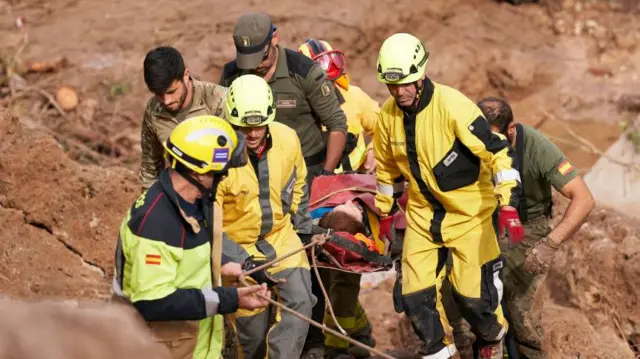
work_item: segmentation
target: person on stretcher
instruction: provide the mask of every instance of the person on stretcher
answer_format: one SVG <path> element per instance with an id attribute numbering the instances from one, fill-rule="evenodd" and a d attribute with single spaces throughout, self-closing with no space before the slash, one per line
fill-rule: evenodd
<path id="1" fill-rule="evenodd" d="M 361 273 L 391 269 L 392 263 L 391 246 L 396 247 L 394 243 L 383 241 L 378 237 L 379 226 L 375 206 L 373 208 L 375 188 L 375 176 L 365 174 L 341 174 L 315 178 L 311 193 L 310 214 L 321 228 L 334 230 L 330 240 L 323 245 L 323 253 L 318 256 L 318 265 L 332 270 L 322 271 L 321 276 L 339 324 L 352 338 L 373 347 L 375 343 L 372 333 L 372 329 L 365 312 L 358 299 L 360 290 Z M 359 351 L 357 347 L 350 346 L 348 342 L 326 334 L 325 341 L 325 358 L 336 359 L 345 359 L 367 357 L 369 353 Z M 324 324 L 332 328 L 337 327 L 328 311 L 325 311 Z M 403 211 L 398 211 L 399 215 L 397 223 L 402 227 L 403 222 Z"/>
<path id="2" fill-rule="evenodd" d="M 322 263 L 323 267 L 329 267 L 357 273 L 363 273 L 391 269 L 391 247 L 396 240 L 387 241 L 379 237 L 379 224 L 378 211 L 374 204 L 375 188 L 375 176 L 367 174 L 341 174 L 341 175 L 317 177 L 313 182 L 309 207 L 311 216 L 320 227 L 333 230 L 334 234 L 328 242 L 323 245 L 323 253 L 328 256 L 331 263 Z M 405 226 L 404 211 L 398 210 L 395 215 L 395 230 L 401 234 Z M 401 210 L 405 201 L 404 197 L 397 201 Z M 328 258 L 320 258 L 324 261 Z"/>

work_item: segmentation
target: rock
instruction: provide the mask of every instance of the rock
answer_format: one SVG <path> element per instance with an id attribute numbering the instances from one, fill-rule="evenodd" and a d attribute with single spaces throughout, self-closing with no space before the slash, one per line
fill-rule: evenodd
<path id="1" fill-rule="evenodd" d="M 633 164 L 636 168 L 640 168 L 640 153 L 636 152 L 635 145 L 624 136 L 621 136 L 605 153 L 606 157 L 601 157 L 593 167 L 591 171 L 584 176 L 585 181 L 591 190 L 597 202 L 601 205 L 616 209 L 621 212 L 640 219 L 640 202 L 636 199 L 640 198 L 640 172 L 639 170 L 623 166 L 610 160 L 609 158 L 614 159 L 619 162 Z"/>
<path id="2" fill-rule="evenodd" d="M 635 32 L 631 32 L 620 29 L 613 29 L 613 38 L 617 46 L 622 49 L 627 50 L 633 50 L 636 46 L 638 41 L 637 36 Z"/>
<path id="3" fill-rule="evenodd" d="M 56 96 L 56 101 L 60 106 L 63 110 L 68 111 L 75 109 L 78 104 L 78 97 L 76 91 L 71 88 L 66 86 L 63 86 L 57 89 Z"/>

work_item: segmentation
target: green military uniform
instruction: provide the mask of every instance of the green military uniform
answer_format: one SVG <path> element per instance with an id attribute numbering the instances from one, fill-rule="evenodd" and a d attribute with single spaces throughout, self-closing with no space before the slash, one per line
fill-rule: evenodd
<path id="1" fill-rule="evenodd" d="M 300 53 L 277 46 L 279 54 L 276 70 L 274 74 L 268 81 L 276 99 L 276 121 L 283 123 L 295 130 L 300 140 L 303 154 L 308 171 L 307 182 L 309 186 L 311 179 L 320 173 L 324 164 L 326 145 L 322 134 L 321 125 L 325 126 L 328 131 L 340 131 L 346 134 L 347 130 L 346 117 L 341 109 L 332 84 L 326 74 L 318 64 Z M 235 60 L 224 66 L 220 81 L 221 85 L 228 87 L 234 79 L 244 73 L 237 66 Z"/>
<path id="2" fill-rule="evenodd" d="M 216 84 L 192 79 L 193 98 L 189 106 L 175 114 L 169 113 L 162 105 L 155 96 L 150 99 L 146 106 L 141 131 L 141 140 L 142 158 L 139 178 L 143 188 L 148 188 L 157 178 L 159 174 L 165 167 L 163 142 L 167 139 L 176 125 L 187 118 L 200 115 L 214 115 L 221 118 L 225 118 L 224 109 L 224 100 L 227 89 Z"/>
<path id="3" fill-rule="evenodd" d="M 349 337 L 373 347 L 376 343 L 372 335 L 372 328 L 365 311 L 358 299 L 360 290 L 361 274 L 344 272 L 335 270 L 326 270 L 321 272 L 322 283 L 329 295 L 336 318 L 341 327 L 346 331 Z M 360 348 L 353 346 L 347 341 L 326 333 L 324 342 L 325 348 L 325 357 L 330 359 L 341 354 L 349 353 L 349 354 L 360 357 L 368 356 L 369 353 Z M 327 307 L 324 317 L 324 324 L 333 329 L 339 331 Z"/>
<path id="4" fill-rule="evenodd" d="M 520 201 L 519 215 L 525 230 L 525 236 L 517 246 L 511 246 L 505 238 L 501 238 L 500 243 L 505 260 L 504 279 L 505 292 L 503 301 L 509 314 L 510 331 L 514 334 L 518 351 L 531 359 L 543 359 L 548 357 L 541 350 L 542 331 L 540 325 L 541 313 L 531 311 L 535 293 L 543 278 L 527 272 L 523 268 L 526 252 L 551 232 L 550 224 L 552 199 L 552 186 L 557 190 L 561 189 L 578 174 L 559 148 L 542 134 L 530 126 L 517 124 L 516 147 L 517 160 L 524 191 L 524 200 Z M 472 359 L 471 344 L 475 338 L 466 322 L 460 315 L 450 297 L 450 290 L 446 286 L 443 290 L 443 303 L 454 329 L 454 338 L 462 359 Z"/>
<path id="5" fill-rule="evenodd" d="M 535 293 L 543 278 L 527 272 L 523 268 L 527 250 L 535 246 L 552 231 L 550 226 L 552 197 L 552 185 L 556 190 L 560 190 L 579 174 L 557 146 L 531 126 L 517 124 L 516 148 L 525 198 L 519 210 L 525 231 L 525 236 L 519 244 L 513 247 L 508 245 L 505 241 L 501 241 L 506 262 L 504 271 L 505 289 L 505 301 L 510 317 L 509 322 L 515 336 L 519 352 L 531 359 L 548 358 L 541 348 L 542 331 L 540 323 L 541 311 L 534 313 L 531 309 Z"/>

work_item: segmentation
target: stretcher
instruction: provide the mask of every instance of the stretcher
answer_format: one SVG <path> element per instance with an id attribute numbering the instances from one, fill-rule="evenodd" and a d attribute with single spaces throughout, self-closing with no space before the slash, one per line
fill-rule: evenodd
<path id="1" fill-rule="evenodd" d="M 372 228 L 370 228 L 371 235 L 367 236 L 361 233 L 354 235 L 347 232 L 334 232 L 330 238 L 323 244 L 321 253 L 317 258 L 317 265 L 320 267 L 356 273 L 367 273 L 390 270 L 393 265 L 391 255 L 391 244 L 378 238 L 377 217 L 379 213 L 374 202 L 376 190 L 376 182 L 375 175 L 361 174 L 340 174 L 331 176 L 320 176 L 315 178 L 312 183 L 309 207 L 314 222 L 319 222 L 320 218 L 335 207 L 350 201 L 357 201 L 362 207 L 367 209 L 368 215 L 376 217 L 374 221 L 369 221 Z M 405 214 L 406 202 L 406 193 L 398 201 L 400 209 L 394 215 L 395 227 L 396 231 L 404 231 L 406 224 Z"/>

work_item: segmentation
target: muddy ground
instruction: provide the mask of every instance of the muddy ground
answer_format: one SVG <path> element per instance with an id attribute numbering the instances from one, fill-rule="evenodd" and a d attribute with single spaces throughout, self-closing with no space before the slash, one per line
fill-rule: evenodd
<path id="1" fill-rule="evenodd" d="M 476 101 L 487 95 L 502 95 L 512 103 L 517 120 L 534 125 L 556 142 L 582 172 L 586 172 L 620 134 L 620 123 L 637 118 L 640 107 L 637 103 L 640 65 L 638 2 L 625 0 L 559 0 L 516 6 L 490 0 L 435 0 L 422 3 L 408 0 L 364 2 L 355 0 L 297 1 L 154 1 L 0 0 L 0 54 L 3 60 L 3 74 L 20 74 L 1 78 L 0 105 L 5 108 L 0 121 L 0 251 L 0 292 L 20 298 L 106 298 L 116 235 L 123 213 L 138 193 L 139 125 L 148 94 L 141 73 L 142 58 L 151 47 L 167 44 L 179 48 L 196 77 L 216 82 L 222 65 L 235 56 L 231 36 L 235 19 L 245 10 L 268 10 L 279 27 L 282 45 L 294 47 L 309 37 L 323 38 L 345 51 L 352 80 L 382 103 L 387 90 L 374 79 L 376 55 L 382 40 L 394 32 L 405 31 L 421 36 L 431 54 L 427 72 L 433 80 L 459 88 Z M 545 345 L 556 358 L 634 358 L 640 339 L 638 252 L 640 248 L 636 224 L 614 212 L 597 209 L 576 239 L 564 247 L 540 296 L 548 335 Z M 387 283 L 363 296 L 374 323 L 380 348 L 402 347 L 409 344 L 394 318 Z M 76 108 L 61 112 L 54 105 L 56 90 L 63 85 L 73 88 L 80 100 Z M 62 59 L 67 64 L 47 73 L 22 71 L 32 63 Z M 21 31 L 16 25 L 17 18 L 24 25 Z"/>

